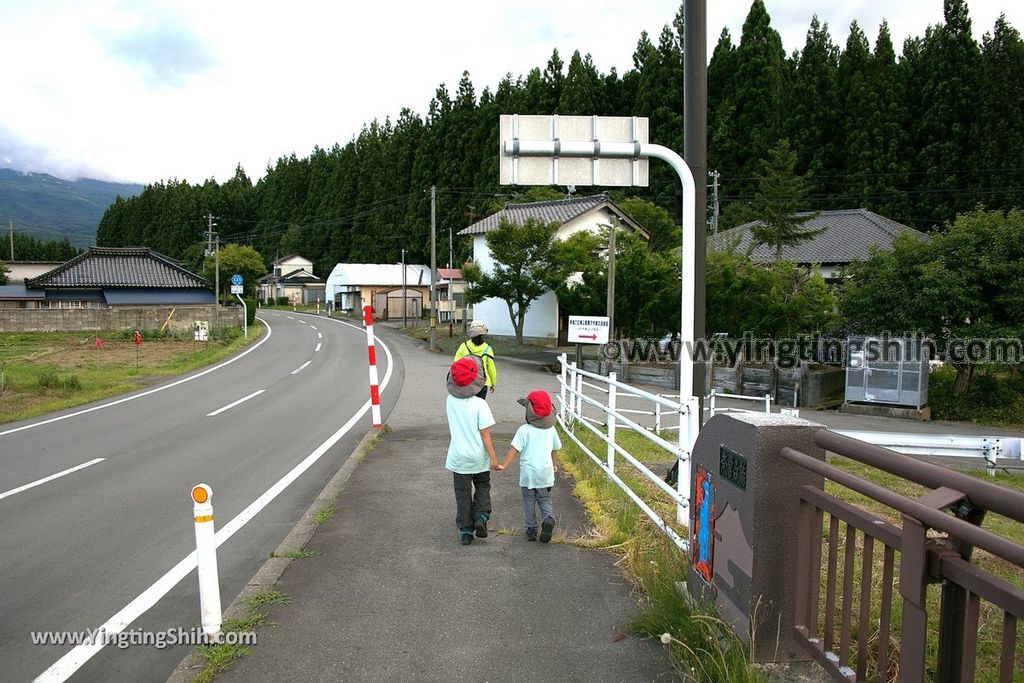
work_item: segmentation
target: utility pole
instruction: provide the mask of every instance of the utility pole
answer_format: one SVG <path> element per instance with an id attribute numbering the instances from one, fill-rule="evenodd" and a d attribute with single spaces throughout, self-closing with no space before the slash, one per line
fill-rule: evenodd
<path id="1" fill-rule="evenodd" d="M 449 274 L 447 287 L 448 295 L 449 331 L 449 338 L 453 337 L 454 331 L 454 278 L 452 274 L 453 262 L 453 237 L 452 226 L 450 222 L 449 227 L 449 253 L 448 264 Z"/>
<path id="2" fill-rule="evenodd" d="M 615 338 L 615 273 L 616 251 L 616 235 L 618 224 L 618 220 L 613 217 L 609 232 L 608 263 L 608 273 L 607 294 L 606 313 L 609 319 L 609 331 L 610 339 Z"/>
<path id="3" fill-rule="evenodd" d="M 695 180 L 706 177 L 707 153 L 707 42 L 706 31 L 707 21 L 706 0 L 683 0 L 684 23 L 683 80 L 684 159 L 694 178 L 695 207 L 692 225 L 683 226 L 683 231 L 694 230 L 695 242 L 694 273 L 685 275 L 695 284 L 693 294 L 693 340 L 699 340 L 705 337 L 705 309 L 707 188 Z M 680 386 L 680 394 L 698 396 L 701 406 L 697 421 L 703 422 L 703 398 L 706 392 L 705 362 L 696 363 L 690 386 Z"/>
<path id="4" fill-rule="evenodd" d="M 215 298 L 216 300 L 214 310 L 214 330 L 219 326 L 219 308 L 220 304 L 219 295 L 219 233 L 215 238 L 215 249 L 214 253 L 215 263 Z"/>
<path id="5" fill-rule="evenodd" d="M 213 219 L 212 213 L 207 213 L 208 225 L 206 233 L 208 244 L 206 252 L 206 257 L 214 256 L 215 260 L 215 295 L 214 318 L 213 326 L 215 330 L 219 322 L 219 307 L 220 303 L 219 296 L 219 236 L 212 229 L 217 225 Z M 214 239 L 216 235 L 216 248 L 214 248 Z"/>
<path id="6" fill-rule="evenodd" d="M 712 185 L 713 199 L 712 228 L 712 235 L 718 235 L 719 213 L 719 184 L 720 172 L 715 170 L 708 173 L 713 181 Z"/>
<path id="7" fill-rule="evenodd" d="M 401 251 L 402 257 L 402 289 L 403 311 L 403 328 L 408 327 L 407 318 L 407 290 L 406 273 L 405 250 L 404 247 Z"/>
<path id="8" fill-rule="evenodd" d="M 436 269 L 436 186 L 432 184 L 431 189 L 431 268 L 430 291 L 430 301 L 431 307 L 430 316 L 429 347 L 432 351 L 436 350 L 436 293 L 435 289 Z"/>
<path id="9" fill-rule="evenodd" d="M 10 260 L 14 262 L 14 250 L 13 227 L 13 220 L 10 220 L 9 225 L 9 230 L 10 252 Z"/>

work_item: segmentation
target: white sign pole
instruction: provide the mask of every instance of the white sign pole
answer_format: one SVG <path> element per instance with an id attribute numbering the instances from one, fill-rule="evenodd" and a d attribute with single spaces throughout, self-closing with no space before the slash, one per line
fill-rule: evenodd
<path id="1" fill-rule="evenodd" d="M 236 295 L 242 305 L 243 309 L 243 322 L 244 338 L 247 339 L 247 306 L 243 298 L 238 293 Z"/>
<path id="2" fill-rule="evenodd" d="M 504 154 L 515 157 L 596 157 L 629 158 L 653 157 L 668 162 L 676 172 L 682 184 L 683 195 L 682 262 L 680 384 L 681 399 L 692 396 L 693 379 L 694 315 L 696 284 L 696 237 L 694 233 L 695 207 L 695 186 L 692 174 L 682 157 L 670 149 L 660 145 L 637 142 L 559 141 L 513 139 L 504 141 Z"/>

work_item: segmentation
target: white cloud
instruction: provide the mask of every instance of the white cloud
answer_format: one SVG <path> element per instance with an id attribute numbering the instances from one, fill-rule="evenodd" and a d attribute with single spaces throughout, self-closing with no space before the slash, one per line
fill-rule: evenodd
<path id="1" fill-rule="evenodd" d="M 9 156 L 14 164 L 31 158 L 43 166 L 27 169 L 131 181 L 228 179 L 239 162 L 254 179 L 283 154 L 307 155 L 315 145 L 345 144 L 374 118 L 396 117 L 403 106 L 423 115 L 437 87 L 443 82 L 453 94 L 463 71 L 468 69 L 478 96 L 486 85 L 493 89 L 506 72 L 516 77 L 545 64 L 555 47 L 567 64 L 574 49 L 591 54 L 600 72 L 630 70 L 636 42 L 644 29 L 656 40 L 665 24 L 672 22 L 681 0 L 647 0 L 637 3 L 606 0 L 521 0 L 513 5 L 464 0 L 430 4 L 409 0 L 357 3 L 305 0 L 287 3 L 229 0 L 214 2 L 195 0 L 36 0 L 31 3 L 0 2 L 0 88 L 6 104 L 0 111 L 0 157 Z M 823 2 L 819 0 L 767 0 L 768 10 L 789 52 L 802 46 L 812 14 L 829 23 L 834 42 L 844 45 L 850 21 L 855 17 L 873 41 L 881 17 L 887 17 L 898 50 L 906 34 L 922 35 L 926 26 L 942 20 L 942 0 Z M 736 42 L 750 2 L 708 2 L 709 56 L 722 26 L 728 25 Z M 969 0 L 977 36 L 991 28 L 1001 3 L 991 0 Z M 1004 8 L 1015 27 L 1024 29 L 1024 10 Z"/>

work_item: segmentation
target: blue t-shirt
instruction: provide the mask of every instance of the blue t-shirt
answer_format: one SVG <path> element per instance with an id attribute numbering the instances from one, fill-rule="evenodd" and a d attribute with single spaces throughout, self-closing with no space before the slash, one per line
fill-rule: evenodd
<path id="1" fill-rule="evenodd" d="M 466 399 L 459 399 L 449 394 L 446 403 L 446 411 L 451 439 L 447 455 L 445 467 L 449 470 L 461 474 L 475 474 L 489 470 L 490 460 L 483 444 L 480 430 L 496 424 L 487 401 L 474 395 Z"/>
<path id="2" fill-rule="evenodd" d="M 542 429 L 527 423 L 518 429 L 510 445 L 520 452 L 520 486 L 531 489 L 550 487 L 554 485 L 554 472 L 551 452 L 562 448 L 557 431 L 554 427 Z"/>

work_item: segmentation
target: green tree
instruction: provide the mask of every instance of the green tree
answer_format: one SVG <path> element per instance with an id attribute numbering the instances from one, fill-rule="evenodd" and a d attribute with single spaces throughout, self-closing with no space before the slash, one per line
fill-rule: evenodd
<path id="1" fill-rule="evenodd" d="M 230 298 L 230 279 L 233 274 L 238 274 L 242 276 L 245 289 L 245 294 L 251 296 L 255 293 L 257 280 L 268 272 L 261 255 L 251 247 L 234 244 L 228 244 L 220 249 L 219 254 L 220 292 L 223 301 Z M 217 267 L 214 255 L 205 259 L 203 274 L 208 280 L 213 281 Z"/>
<path id="2" fill-rule="evenodd" d="M 803 178 L 795 175 L 796 157 L 787 140 L 781 140 L 771 151 L 758 180 L 759 188 L 755 198 L 753 210 L 759 221 L 751 229 L 753 239 L 760 244 L 775 248 L 775 260 L 781 260 L 783 247 L 801 244 L 820 233 L 822 229 L 814 230 L 805 229 L 801 226 L 815 214 L 796 215 L 805 194 Z"/>
<path id="3" fill-rule="evenodd" d="M 4 285 L 8 284 L 8 274 L 9 272 L 4 262 L 0 260 L 0 285 Z"/>
<path id="4" fill-rule="evenodd" d="M 640 225 L 650 236 L 647 246 L 652 252 L 659 252 L 678 249 L 681 243 L 681 231 L 668 211 L 643 198 L 637 197 L 631 197 L 617 202 L 626 214 Z"/>
<path id="5" fill-rule="evenodd" d="M 517 343 L 522 343 L 525 317 L 531 304 L 547 291 L 562 285 L 573 268 L 567 247 L 556 239 L 557 223 L 546 224 L 531 216 L 520 227 L 504 218 L 497 228 L 487 233 L 485 239 L 494 263 L 493 273 L 484 273 L 477 264 L 470 262 L 463 267 L 463 275 L 470 286 L 467 291 L 467 302 L 474 304 L 491 297 L 505 300 L 514 329 Z"/>
<path id="6" fill-rule="evenodd" d="M 1019 33 L 1000 15 L 995 24 L 994 32 L 983 36 L 981 52 L 982 72 L 979 110 L 988 113 L 984 122 L 984 134 L 980 141 L 978 166 L 982 169 L 991 169 L 981 179 L 985 204 L 991 208 L 1009 208 L 1021 205 L 1019 189 L 1024 187 L 1024 109 L 1020 106 L 1024 99 L 1024 44 Z"/>
<path id="7" fill-rule="evenodd" d="M 867 261 L 851 264 L 841 295 L 841 311 L 848 322 L 870 334 L 913 332 L 920 331 L 937 341 L 945 337 L 964 339 L 1020 338 L 1024 333 L 1024 211 L 1012 210 L 1005 215 L 998 211 L 977 210 L 957 217 L 954 223 L 928 241 L 917 240 L 908 234 L 900 235 L 891 251 L 875 251 Z M 976 364 L 951 358 L 957 371 L 954 393 L 965 393 L 969 388 Z"/>
<path id="8" fill-rule="evenodd" d="M 837 148 L 841 140 L 837 134 L 840 112 L 837 100 L 837 75 L 839 60 L 839 50 L 832 42 L 827 24 L 821 25 L 814 15 L 807 34 L 805 45 L 797 60 L 793 85 L 788 94 L 787 134 L 792 141 L 797 158 L 797 168 L 801 174 L 810 174 L 815 193 L 826 194 L 831 190 L 829 183 L 838 169 Z"/>
<path id="9" fill-rule="evenodd" d="M 707 330 L 714 333 L 723 332 L 735 338 L 749 332 L 755 336 L 775 339 L 792 338 L 799 334 L 830 328 L 835 320 L 836 299 L 817 270 L 809 271 L 790 262 L 778 261 L 767 266 L 755 264 L 749 257 L 730 250 L 709 251 L 706 263 L 707 303 Z"/>

